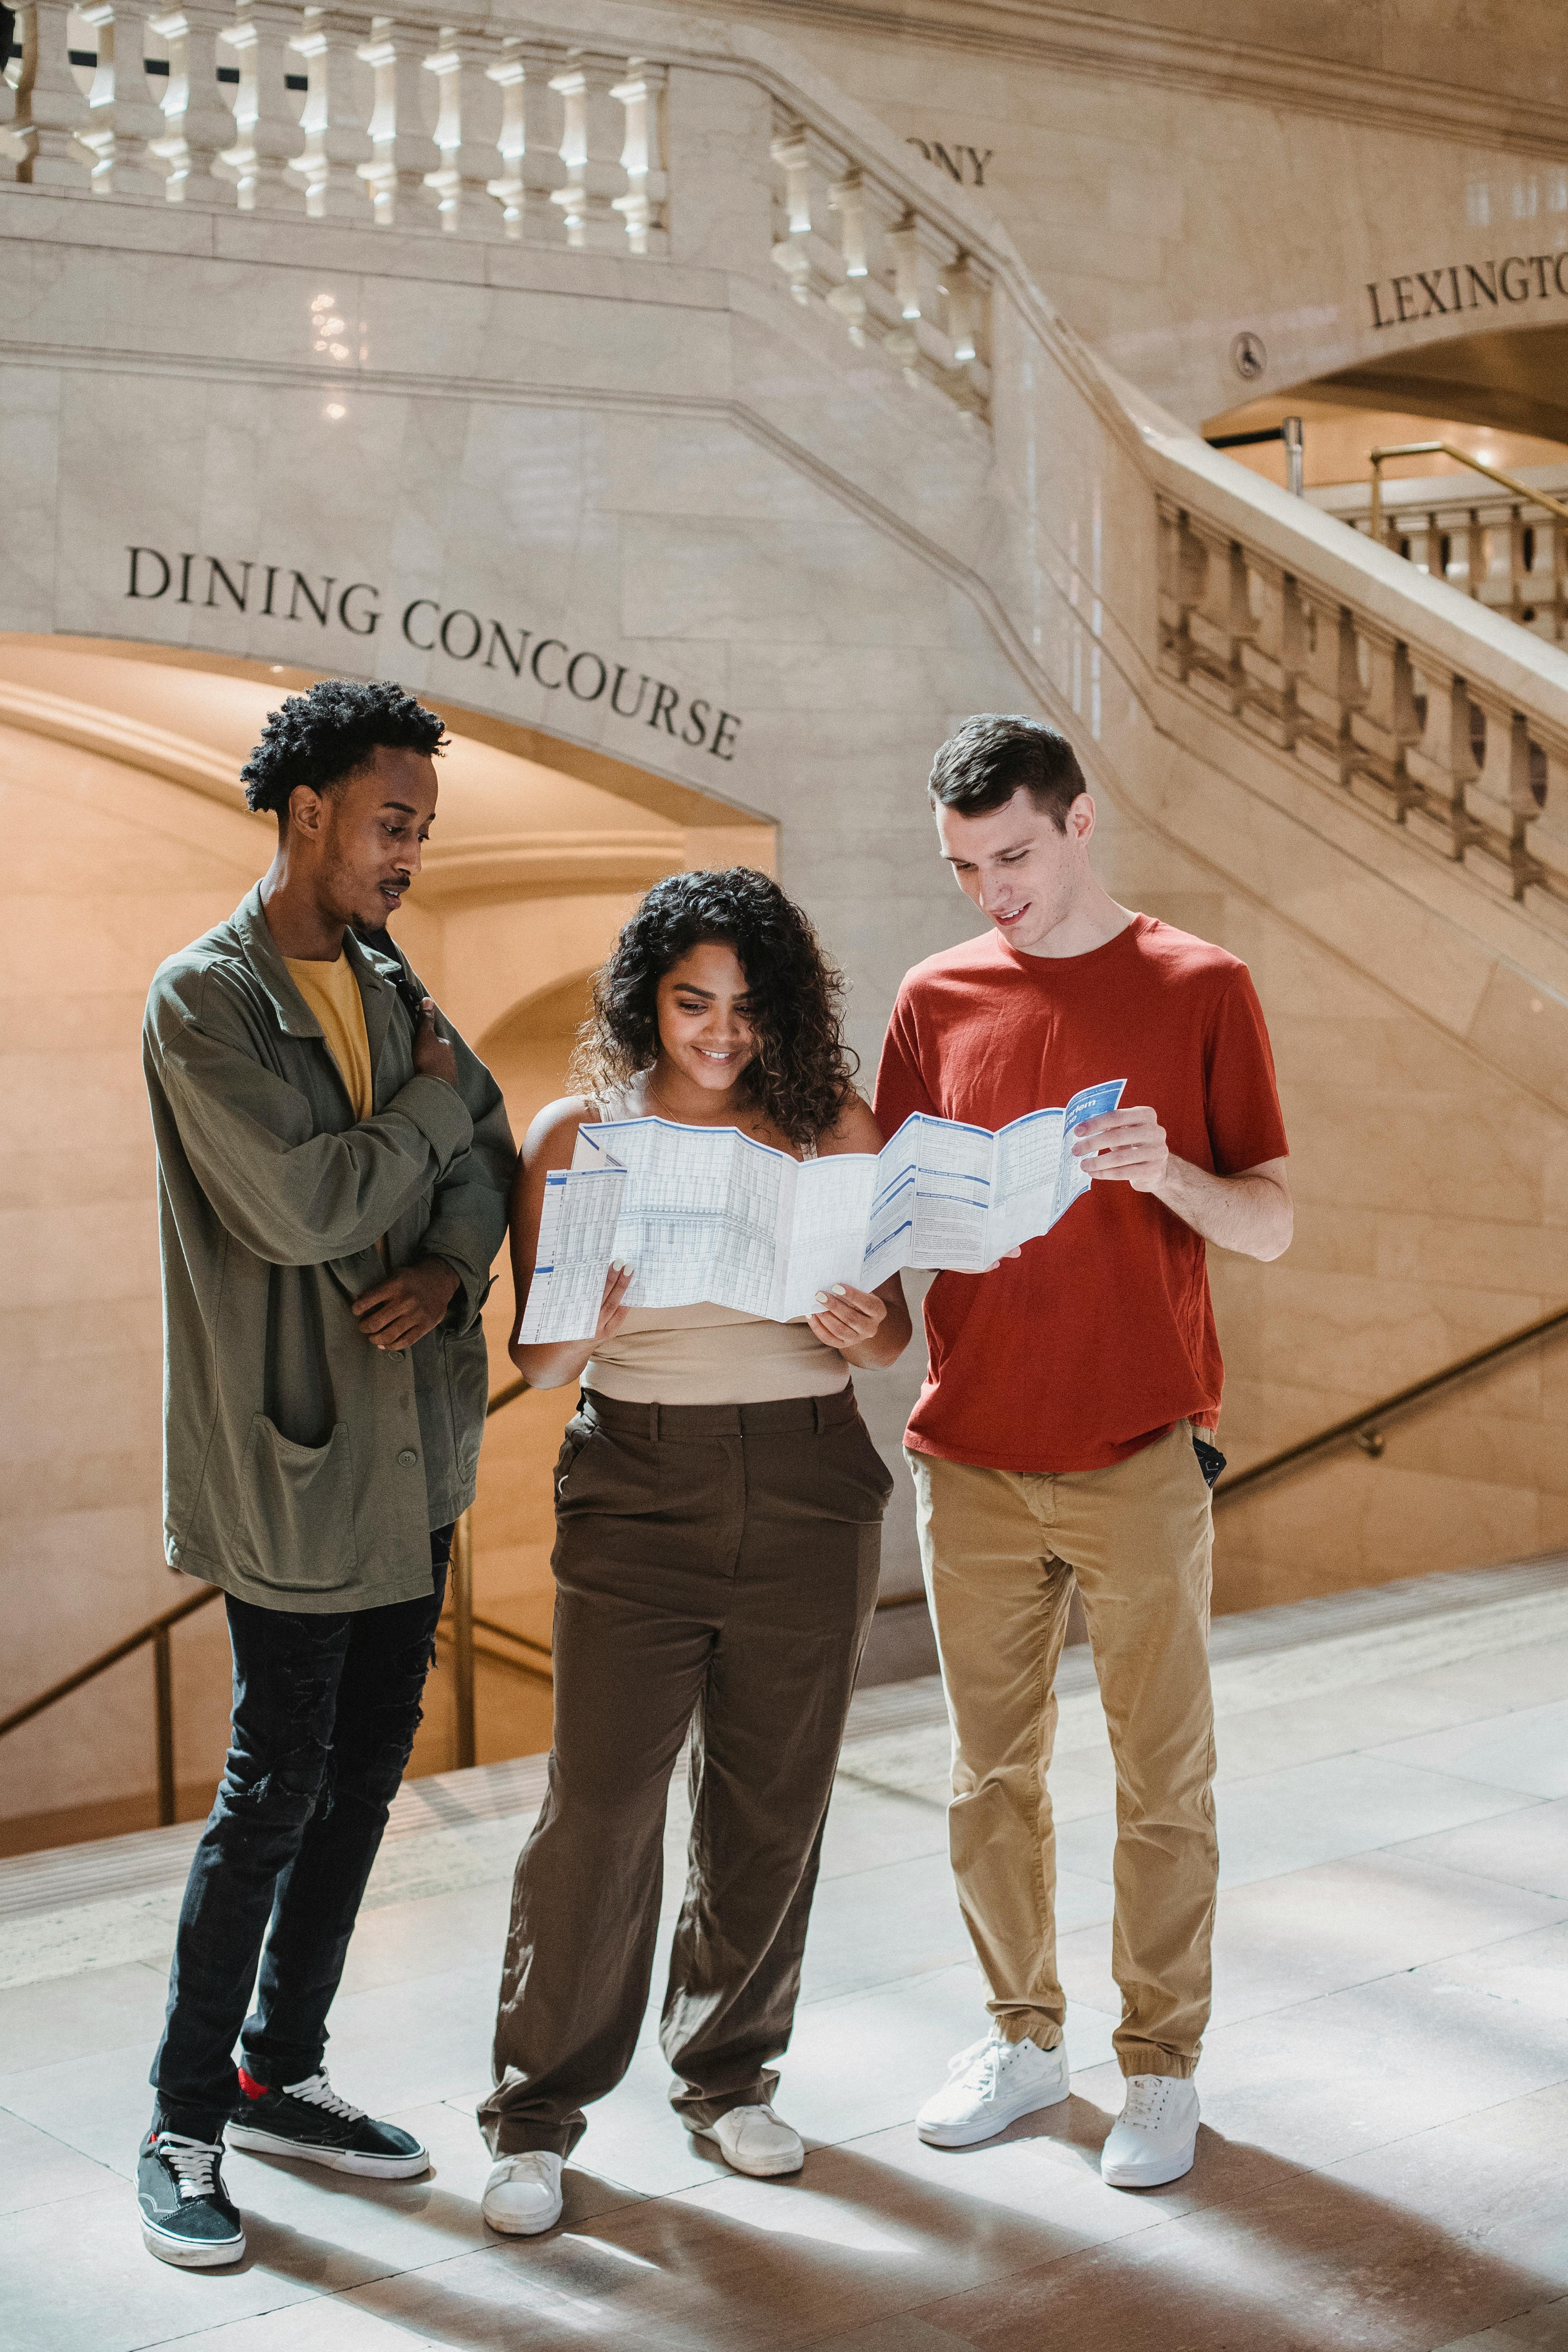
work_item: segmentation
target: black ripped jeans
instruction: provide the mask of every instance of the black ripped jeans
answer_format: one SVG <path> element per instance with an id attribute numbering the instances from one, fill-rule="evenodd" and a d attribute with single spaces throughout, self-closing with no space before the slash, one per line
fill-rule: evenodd
<path id="1" fill-rule="evenodd" d="M 238 2036 L 247 2074 L 271 2087 L 303 2080 L 321 2066 L 328 2011 L 338 1986 L 361 1900 L 414 1741 L 445 1585 L 453 1528 L 432 1531 L 433 1595 L 351 1613 L 310 1614 L 265 1609 L 226 1599 L 234 1665 L 233 1727 L 224 1777 L 192 1864 L 180 1915 L 163 2035 L 150 2075 L 164 2126 L 203 2140 L 216 2140 L 238 2097 L 234 2049 Z M 256 2011 L 245 2018 L 254 1987 Z"/>

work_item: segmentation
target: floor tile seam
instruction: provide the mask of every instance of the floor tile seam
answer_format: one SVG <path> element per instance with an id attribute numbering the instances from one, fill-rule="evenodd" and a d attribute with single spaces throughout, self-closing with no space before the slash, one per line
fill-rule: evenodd
<path id="1" fill-rule="evenodd" d="M 1447 1962 L 1505 1948 L 1509 1943 L 1543 1932 L 1542 1924 L 1489 1943 L 1458 1948 L 1455 1951 L 1435 1955 L 1431 1959 L 1389 1968 L 1369 1977 L 1354 1979 L 1227 2018 L 1217 2023 L 1211 2019 L 1205 2030 L 1204 2043 L 1205 2051 L 1218 2035 L 1257 2023 L 1260 2019 L 1278 2018 L 1347 1994 L 1363 1993 L 1405 1978 L 1422 1976 Z M 1504 1999 L 1503 1995 L 1491 1995 L 1484 1984 L 1459 1988 L 1483 1997 Z M 1546 1922 L 1545 1927 L 1558 1926 L 1563 1922 Z M 1072 2005 L 1080 2009 L 1089 2005 L 1079 2002 Z M 1510 2004 L 1522 2009 L 1525 2003 Z"/>
<path id="2" fill-rule="evenodd" d="M 1376 1754 L 1381 1748 L 1420 1738 L 1440 1737 L 1447 1732 L 1470 1732 L 1495 1724 L 1500 1729 L 1512 1722 L 1518 1716 L 1557 1702 L 1532 1702 L 1530 1706 L 1485 1712 L 1473 1717 L 1460 1717 L 1423 1730 L 1402 1732 L 1388 1739 L 1371 1742 L 1351 1740 L 1344 1748 L 1329 1749 L 1302 1760 L 1306 1762 L 1330 1761 L 1346 1754 Z M 1272 1722 L 1280 1710 L 1277 1702 L 1254 1708 L 1236 1711 L 1225 1717 L 1216 1712 L 1216 1725 L 1243 1724 L 1255 1717 Z M 1309 1707 L 1314 1703 L 1310 1696 L 1299 1703 Z M 1368 1685 L 1366 1694 L 1384 1686 Z"/>
<path id="3" fill-rule="evenodd" d="M 1502 1887 L 1545 1901 L 1560 1903 L 1568 1902 L 1568 1896 L 1537 1885 L 1532 1885 L 1521 1879 L 1510 1879 L 1443 1858 L 1435 1865 L 1473 1881 L 1477 1888 Z M 1509 1819 L 1511 1815 L 1485 1817 L 1479 1822 L 1459 1825 L 1457 1831 L 1420 1832 L 1409 1838 L 1398 1840 L 1374 1851 L 1419 1861 L 1429 1859 L 1413 1851 L 1435 1837 L 1451 1836 L 1468 1829 L 1486 1827 L 1488 1819 Z M 1542 1800 L 1543 1804 L 1561 1801 Z"/>
<path id="4" fill-rule="evenodd" d="M 49 2140 L 57 2147 L 94 2166 L 103 2179 L 69 2193 L 72 2198 L 100 2193 L 106 2187 L 129 2181 L 133 2176 L 121 2171 L 61 2136 L 58 2131 L 25 2114 L 1 2100 L 0 2114 L 7 2116 L 24 2128 Z M 44 2203 L 70 2201 L 67 2199 L 46 2199 Z M 37 2208 L 10 2208 L 14 2211 Z M 121 2047 L 145 2046 L 127 2044 Z M 0 2213 L 0 2223 L 5 2218 Z"/>
<path id="5" fill-rule="evenodd" d="M 1534 1803 L 1557 1801 L 1536 1791 L 1514 1790 L 1500 1782 L 1485 1781 L 1469 1775 L 1447 1771 L 1439 1768 L 1411 1764 L 1403 1759 L 1380 1754 L 1380 1747 L 1396 1743 L 1381 1743 L 1377 1746 L 1352 1746 L 1307 1757 L 1293 1763 L 1266 1765 L 1254 1771 L 1229 1773 L 1217 1770 L 1212 1784 L 1215 1789 L 1242 1788 L 1276 1776 L 1310 1770 L 1319 1766 L 1342 1764 L 1350 1759 L 1364 1759 L 1402 1771 L 1415 1772 L 1436 1780 L 1451 1780 L 1465 1785 L 1489 1789 L 1503 1795 L 1519 1795 Z"/>
<path id="6" fill-rule="evenodd" d="M 284 2303 L 244 2314 L 242 2317 L 226 2321 L 207 2316 L 197 2326 L 167 2336 L 151 2336 L 125 2346 L 122 2352 L 165 2352 L 167 2347 L 200 2338 L 220 2326 L 237 2327 L 274 2316 L 280 2311 L 336 2300 L 353 2289 L 314 2288 Z M 423 2352 L 428 2338 L 410 2342 L 409 2352 Z M 379 2283 L 374 2279 L 361 2283 L 368 2286 Z"/>
<path id="7" fill-rule="evenodd" d="M 1568 2086 L 1568 2074 L 1554 2080 L 1550 2080 L 1446 2118 L 1437 2123 L 1426 2125 L 1416 2131 L 1367 2146 L 1344 2156 L 1318 2164 L 1304 2164 L 1301 2168 L 1309 2173 L 1329 2177 L 1400 2146 L 1410 2145 L 1438 2131 L 1469 2126 L 1480 2118 L 1537 2095 Z"/>

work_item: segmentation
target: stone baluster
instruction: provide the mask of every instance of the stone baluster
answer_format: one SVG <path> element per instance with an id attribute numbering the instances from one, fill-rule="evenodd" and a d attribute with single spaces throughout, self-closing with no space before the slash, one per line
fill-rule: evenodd
<path id="1" fill-rule="evenodd" d="M 1191 620 L 1205 593 L 1208 563 L 1207 551 L 1190 528 L 1185 512 L 1162 499 L 1157 502 L 1160 523 L 1159 579 L 1160 656 L 1162 667 L 1180 682 L 1186 682 L 1195 658 Z"/>
<path id="2" fill-rule="evenodd" d="M 626 109 L 626 133 L 620 161 L 627 181 L 626 194 L 612 198 L 613 208 L 624 216 L 628 247 L 637 256 L 663 256 L 668 250 L 668 178 L 664 165 L 661 130 L 667 71 L 640 58 L 631 59 L 626 77 L 614 86 L 611 95 Z"/>
<path id="3" fill-rule="evenodd" d="M 1468 698 L 1480 710 L 1485 725 L 1485 744 L 1479 776 L 1468 794 L 1470 808 L 1487 828 L 1488 860 L 1470 860 L 1473 868 L 1492 879 L 1515 900 L 1521 899 L 1527 887 L 1544 878 L 1544 870 L 1528 845 L 1528 830 L 1541 814 L 1541 805 L 1531 788 L 1531 749 L 1526 721 L 1506 701 L 1473 681 L 1468 687 Z"/>
<path id="4" fill-rule="evenodd" d="M 424 125 L 423 62 L 420 45 L 389 16 L 372 17 L 370 40 L 360 47 L 357 56 L 374 70 L 374 96 L 369 127 L 372 158 L 356 168 L 371 197 L 374 224 L 381 228 L 395 225 L 400 198 L 423 201 L 433 145 Z"/>
<path id="5" fill-rule="evenodd" d="M 844 321 L 852 345 L 864 345 L 867 308 L 866 291 L 868 276 L 868 192 L 860 171 L 852 168 L 834 178 L 827 186 L 827 204 L 839 226 L 838 250 L 844 271 L 843 281 L 828 288 L 825 299 Z"/>
<path id="6" fill-rule="evenodd" d="M 150 16 L 147 26 L 167 47 L 169 70 L 160 105 L 163 126 L 146 146 L 150 165 L 164 173 L 164 195 L 170 203 L 233 204 L 233 185 L 214 173 L 217 156 L 234 137 L 235 119 L 220 97 L 217 80 L 217 32 L 224 20 L 215 9 L 181 5 Z"/>
<path id="7" fill-rule="evenodd" d="M 1299 716 L 1296 750 L 1304 765 L 1323 779 L 1343 788 L 1349 785 L 1354 750 L 1352 720 L 1367 697 L 1360 668 L 1356 626 L 1349 609 L 1305 596 L 1308 659 L 1296 685 Z"/>
<path id="8" fill-rule="evenodd" d="M 1235 715 L 1242 708 L 1246 681 L 1241 657 L 1242 645 L 1253 636 L 1257 621 L 1251 606 L 1247 558 L 1239 543 L 1209 534 L 1199 526 L 1197 534 L 1205 543 L 1207 558 L 1201 600 L 1188 615 L 1191 681 L 1205 697 Z"/>
<path id="9" fill-rule="evenodd" d="M 989 280 L 973 256 L 960 252 L 942 272 L 941 290 L 946 304 L 946 328 L 955 366 L 969 368 L 984 364 L 988 355 L 988 340 L 984 328 L 989 307 Z"/>
<path id="10" fill-rule="evenodd" d="M 922 359 L 945 374 L 951 355 L 938 323 L 942 305 L 942 286 L 943 272 L 953 256 L 952 243 L 934 225 L 908 210 L 886 233 L 885 241 L 892 261 L 894 299 L 899 322 L 886 339 L 886 347 L 910 372 Z"/>
<path id="11" fill-rule="evenodd" d="M 1517 501 L 1509 509 L 1508 533 L 1509 557 L 1509 610 L 1510 617 L 1521 625 L 1524 606 L 1531 602 L 1530 568 L 1525 560 L 1525 524 L 1522 507 Z"/>
<path id="12" fill-rule="evenodd" d="M 1406 749 L 1406 772 L 1422 787 L 1422 803 L 1409 806 L 1406 820 L 1413 833 L 1455 862 L 1462 861 L 1468 847 L 1482 838 L 1484 828 L 1468 814 L 1466 794 L 1478 772 L 1471 744 L 1469 701 L 1464 679 L 1424 661 L 1421 683 L 1426 709 L 1420 740 Z"/>
<path id="13" fill-rule="evenodd" d="M 1556 880 L 1560 897 L 1568 879 L 1568 738 L 1546 737 L 1541 742 L 1540 754 L 1544 772 L 1544 789 L 1540 814 L 1531 831 L 1531 846 Z"/>
<path id="14" fill-rule="evenodd" d="M 144 61 L 142 16 L 121 0 L 93 0 L 75 13 L 79 23 L 92 31 L 97 61 L 87 100 L 89 121 L 75 135 L 91 160 L 89 185 L 96 194 L 157 194 L 160 177 L 146 163 L 147 146 L 161 129 L 161 117 L 152 96 Z"/>
<path id="15" fill-rule="evenodd" d="M 521 240 L 528 222 L 526 167 L 528 150 L 526 108 L 529 77 L 524 43 L 514 37 L 503 41 L 501 57 L 485 68 L 488 79 L 498 87 L 501 100 L 501 118 L 495 146 L 500 157 L 500 172 L 486 181 L 486 193 L 500 206 L 504 234 L 509 239 Z"/>
<path id="16" fill-rule="evenodd" d="M 559 153 L 566 173 L 565 185 L 552 190 L 550 202 L 560 208 L 566 226 L 566 242 L 572 248 L 625 252 L 627 228 L 616 211 L 615 197 L 627 193 L 626 175 L 620 160 L 625 142 L 625 117 L 613 93 L 620 74 L 605 60 L 574 51 L 564 68 L 552 75 L 549 86 L 563 99 L 564 120 Z"/>
<path id="17" fill-rule="evenodd" d="M 1280 750 L 1294 747 L 1299 719 L 1297 683 L 1307 659 L 1306 619 L 1294 578 L 1278 565 L 1260 560 L 1250 564 L 1251 579 L 1259 590 L 1261 607 L 1251 641 L 1243 640 L 1238 650 L 1246 684 L 1244 717 L 1245 720 Z"/>
<path id="18" fill-rule="evenodd" d="M 359 167 L 369 159 L 370 141 L 364 127 L 369 110 L 367 81 L 352 33 L 327 8 L 310 6 L 302 11 L 302 31 L 289 37 L 289 49 L 304 62 L 308 85 L 300 118 L 305 147 L 287 166 L 289 177 L 303 188 L 309 219 L 363 220 L 365 198 Z"/>
<path id="19" fill-rule="evenodd" d="M 433 77 L 439 101 L 432 138 L 441 158 L 437 170 L 425 173 L 425 184 L 435 197 L 442 230 L 473 236 L 504 234 L 505 225 L 489 201 L 489 158 L 496 150 L 496 94 L 479 70 L 479 61 L 468 43 L 451 26 L 440 31 L 438 47 L 424 59 L 424 69 Z"/>
<path id="20" fill-rule="evenodd" d="M 234 18 L 218 35 L 219 45 L 240 75 L 233 98 L 235 140 L 216 159 L 217 171 L 234 184 L 239 211 L 273 213 L 291 209 L 297 199 L 285 175 L 299 152 L 299 107 L 290 107 L 285 79 L 287 50 L 272 13 L 263 14 L 256 0 L 237 0 Z"/>
<path id="21" fill-rule="evenodd" d="M 75 134 L 87 124 L 84 99 L 68 63 L 68 9 L 57 0 L 25 0 L 16 11 L 14 38 L 22 48 L 13 115 L 0 139 L 18 182 L 36 186 L 82 187 L 86 158 Z"/>
<path id="22" fill-rule="evenodd" d="M 771 257 L 786 276 L 793 299 L 804 305 L 809 300 L 811 269 L 810 243 L 814 232 L 811 193 L 813 154 L 810 138 L 803 126 L 792 126 L 773 139 L 770 149 L 772 158 L 781 168 L 784 177 L 785 236 L 773 239 Z"/>
<path id="23" fill-rule="evenodd" d="M 1359 636 L 1367 657 L 1365 689 L 1360 707 L 1351 712 L 1352 751 L 1347 780 L 1352 793 L 1404 824 L 1407 809 L 1422 796 L 1406 768 L 1407 748 L 1420 741 L 1424 730 L 1415 704 L 1413 674 L 1406 644 L 1381 626 L 1369 622 L 1358 624 Z"/>
<path id="24" fill-rule="evenodd" d="M 1471 598 L 1480 599 L 1486 583 L 1489 559 L 1488 534 L 1480 520 L 1479 509 L 1473 507 L 1468 509 L 1466 534 L 1467 556 L 1467 587 Z"/>

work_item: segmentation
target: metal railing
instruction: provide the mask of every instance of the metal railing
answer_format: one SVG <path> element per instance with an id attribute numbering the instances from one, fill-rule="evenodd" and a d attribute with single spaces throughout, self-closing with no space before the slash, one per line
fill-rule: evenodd
<path id="1" fill-rule="evenodd" d="M 1368 454 L 1372 468 L 1370 535 L 1380 541 L 1383 536 L 1382 465 L 1392 459 L 1439 454 L 1497 483 L 1516 497 L 1553 515 L 1560 520 L 1568 522 L 1568 507 L 1543 490 L 1534 489 L 1515 478 L 1472 457 L 1441 439 L 1371 448 Z"/>
<path id="2" fill-rule="evenodd" d="M 479 1656 L 513 1673 L 552 1686 L 552 1651 L 548 1645 L 475 1610 L 471 1512 L 468 1510 L 455 1523 L 449 1570 L 447 1604 L 436 1637 L 452 1652 L 457 1768 L 468 1768 L 477 1761 L 475 1660 Z M 142 1648 L 153 1647 L 158 1814 L 159 1825 L 171 1825 L 176 1820 L 175 1742 L 170 1629 L 219 1599 L 221 1588 L 208 1584 L 158 1615 L 0 1720 L 0 1738 L 26 1724 Z M 488 1401 L 486 1420 L 527 1393 L 530 1383 L 520 1378 L 505 1385 Z M 898 1608 L 923 1601 L 923 1591 L 879 1597 L 878 1610 Z"/>
<path id="3" fill-rule="evenodd" d="M 1279 442 L 1284 445 L 1288 491 L 1298 498 L 1304 495 L 1304 445 L 1303 420 L 1299 416 L 1287 416 L 1279 426 L 1205 436 L 1207 446 L 1219 451 Z"/>
<path id="4" fill-rule="evenodd" d="M 173 1626 L 204 1608 L 218 1597 L 219 1588 L 208 1585 L 157 1616 L 0 1720 L 0 1738 L 12 1732 L 93 1680 L 129 1655 L 150 1643 L 153 1653 L 158 1801 L 160 1824 L 168 1825 L 175 1820 L 174 1740 L 172 1660 L 169 1633 Z"/>
<path id="5" fill-rule="evenodd" d="M 1483 1372 L 1516 1351 L 1568 1328 L 1566 1305 L 1237 1473 L 1223 1476 L 1214 1493 L 1216 1510 L 1268 1482 L 1300 1469 L 1343 1446 L 1354 1446 L 1374 1460 L 1384 1453 L 1384 1424 Z M 437 1637 L 450 1644 L 453 1657 L 457 1765 L 464 1769 L 477 1762 L 475 1661 L 479 1655 L 514 1673 L 552 1685 L 552 1654 L 549 1646 L 474 1610 L 471 1511 L 464 1511 L 455 1527 L 448 1587 L 450 1627 L 444 1617 Z M 153 1649 L 158 1822 L 164 1826 L 175 1821 L 174 1730 L 170 1630 L 218 1598 L 220 1588 L 208 1585 L 163 1612 L 0 1720 L 0 1738 L 20 1727 L 144 1646 Z M 487 1419 L 527 1392 L 529 1383 L 520 1379 L 500 1391 L 488 1402 Z M 879 1612 L 923 1604 L 923 1590 L 879 1596 Z"/>
<path id="6" fill-rule="evenodd" d="M 1213 1498 L 1216 1509 L 1268 1481 L 1299 1469 L 1343 1446 L 1353 1444 L 1372 1459 L 1381 1458 L 1386 1446 L 1382 1425 L 1406 1411 L 1415 1409 L 1489 1368 L 1514 1352 L 1568 1327 L 1567 1305 L 1503 1337 L 1301 1441 L 1219 1481 Z"/>

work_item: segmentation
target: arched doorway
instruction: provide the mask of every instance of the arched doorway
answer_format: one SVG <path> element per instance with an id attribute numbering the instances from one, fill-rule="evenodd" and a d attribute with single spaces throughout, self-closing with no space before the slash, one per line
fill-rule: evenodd
<path id="1" fill-rule="evenodd" d="M 9 1705 L 43 1689 L 185 1592 L 163 1562 L 161 1537 L 161 1339 L 153 1159 L 138 1053 L 142 1003 L 156 964 L 230 911 L 271 858 L 273 827 L 245 811 L 237 773 L 269 708 L 316 675 L 93 640 L 0 635 L 0 779 L 9 853 L 0 871 L 0 940 L 9 1000 L 6 1234 L 14 1308 L 0 1346 L 8 1440 Z M 500 1057 L 520 1129 L 564 1068 L 572 1005 L 641 890 L 659 875 L 693 864 L 774 862 L 772 824 L 648 772 L 442 704 L 452 735 L 428 865 L 396 926 L 400 945 L 468 1037 Z M 152 1818 L 154 1765 L 148 1658 L 142 1654 L 22 1728 L 0 1748 L 0 1852 L 138 1827 Z M 180 1812 L 204 1809 L 220 1765 L 228 1699 L 222 1623 L 211 1610 L 174 1639 Z M 505 1380 L 511 1285 L 503 1266 L 488 1320 L 494 1386 Z"/>

